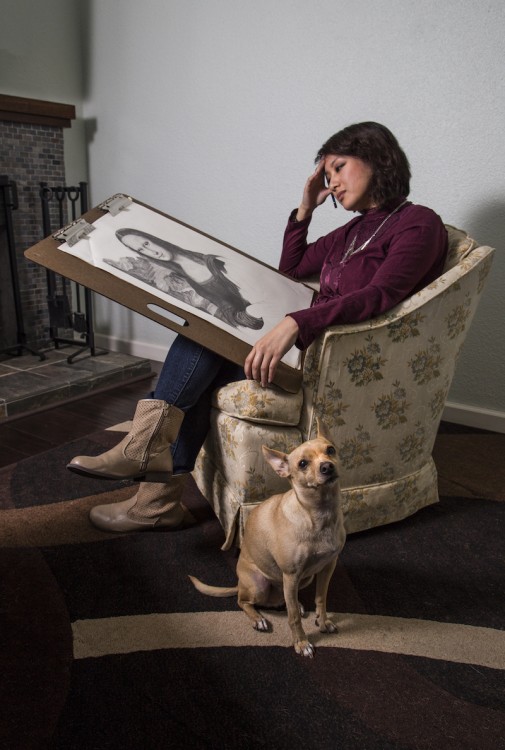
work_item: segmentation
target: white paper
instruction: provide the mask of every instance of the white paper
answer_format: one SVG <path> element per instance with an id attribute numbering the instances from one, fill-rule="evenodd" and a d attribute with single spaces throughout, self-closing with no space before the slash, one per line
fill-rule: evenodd
<path id="1" fill-rule="evenodd" d="M 232 249 L 150 209 L 133 202 L 115 216 L 108 213 L 93 223 L 94 231 L 71 247 L 65 242 L 60 249 L 126 281 L 179 308 L 197 315 L 239 338 L 252 346 L 288 313 L 309 307 L 313 296 L 313 290 Z M 283 362 L 293 367 L 300 367 L 301 352 L 294 346 L 283 358 Z"/>

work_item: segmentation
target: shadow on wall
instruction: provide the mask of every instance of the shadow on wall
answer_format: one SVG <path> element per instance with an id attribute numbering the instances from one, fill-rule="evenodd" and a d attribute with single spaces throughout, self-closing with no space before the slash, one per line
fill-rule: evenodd
<path id="1" fill-rule="evenodd" d="M 86 143 L 88 147 L 94 140 L 97 130 L 97 118 L 88 118 L 84 120 L 84 124 L 86 139 Z"/>
<path id="2" fill-rule="evenodd" d="M 85 100 L 90 94 L 91 49 L 90 32 L 92 25 L 92 4 L 90 0 L 81 0 L 78 6 L 80 27 L 81 52 L 82 56 L 82 96 Z"/>
<path id="3" fill-rule="evenodd" d="M 476 317 L 486 326 L 485 337 L 491 335 L 496 347 L 497 343 L 503 341 L 502 332 L 505 315 L 505 303 L 503 292 L 505 285 L 505 256 L 503 252 L 505 248 L 505 202 L 497 200 L 476 210 L 469 218 L 470 235 L 481 245 L 488 245 L 496 249 L 490 274 Z M 505 352 L 502 351 L 499 356 L 505 359 Z"/>
<path id="4" fill-rule="evenodd" d="M 493 411 L 505 413 L 505 404 L 503 388 L 503 369 L 505 365 L 505 351 L 503 335 L 503 322 L 505 318 L 505 302 L 503 291 L 505 284 L 505 202 L 496 200 L 475 209 L 469 216 L 468 224 L 465 228 L 478 244 L 491 246 L 496 250 L 489 276 L 461 355 L 449 396 L 449 400 L 458 403 L 479 406 Z"/>
<path id="5" fill-rule="evenodd" d="M 499 251 L 505 249 L 505 202 L 497 200 L 477 210 L 470 217 L 469 224 L 472 228 L 470 233 L 479 244 L 493 246 L 497 251 L 497 256 L 501 254 Z M 496 256 L 495 261 L 499 259 Z"/>

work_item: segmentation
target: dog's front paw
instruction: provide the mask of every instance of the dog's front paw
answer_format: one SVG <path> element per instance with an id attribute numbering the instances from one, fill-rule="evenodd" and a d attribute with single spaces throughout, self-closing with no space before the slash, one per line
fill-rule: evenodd
<path id="1" fill-rule="evenodd" d="M 296 653 L 309 658 L 313 658 L 315 653 L 315 649 L 313 645 L 307 640 L 295 641 L 294 646 Z"/>
<path id="2" fill-rule="evenodd" d="M 321 633 L 334 633 L 338 632 L 338 627 L 330 618 L 326 617 L 324 620 L 318 616 L 316 616 L 315 623 Z"/>
<path id="3" fill-rule="evenodd" d="M 261 617 L 261 618 L 256 619 L 253 624 L 254 629 L 255 629 L 262 632 L 268 632 L 269 628 L 269 623 L 265 618 Z"/>

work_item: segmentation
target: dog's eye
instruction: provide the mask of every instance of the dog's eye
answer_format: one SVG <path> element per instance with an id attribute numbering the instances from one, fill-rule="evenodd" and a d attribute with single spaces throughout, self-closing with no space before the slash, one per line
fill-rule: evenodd
<path id="1" fill-rule="evenodd" d="M 309 461 L 301 459 L 303 460 L 300 460 L 298 465 L 300 469 L 304 469 L 308 466 L 308 462 Z"/>
<path id="2" fill-rule="evenodd" d="M 331 456 L 336 454 L 336 450 L 333 446 L 329 446 L 326 451 L 327 455 Z"/>

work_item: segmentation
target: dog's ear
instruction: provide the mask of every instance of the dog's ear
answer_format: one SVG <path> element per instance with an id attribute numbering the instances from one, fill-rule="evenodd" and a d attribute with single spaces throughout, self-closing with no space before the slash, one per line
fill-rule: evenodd
<path id="1" fill-rule="evenodd" d="M 265 458 L 279 476 L 284 477 L 289 477 L 290 473 L 289 468 L 288 455 L 262 445 L 262 451 Z"/>
<path id="2" fill-rule="evenodd" d="M 317 417 L 317 422 L 318 436 L 327 440 L 333 443 L 334 439 L 325 423 L 318 418 Z"/>

